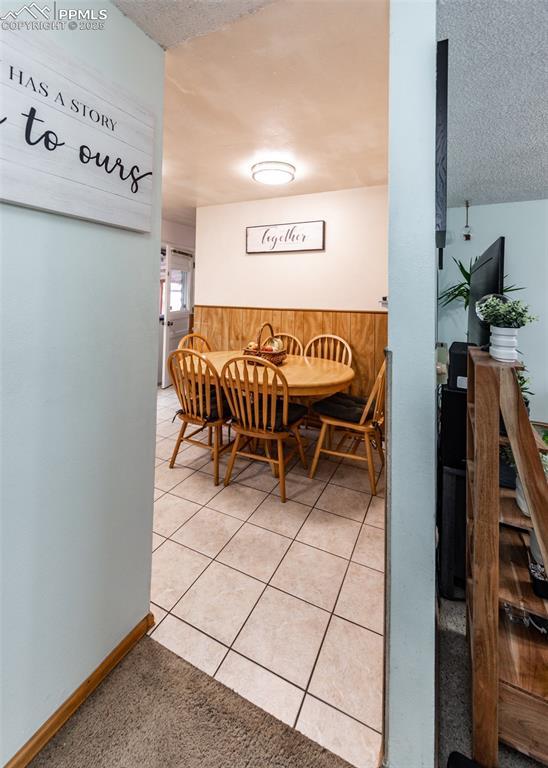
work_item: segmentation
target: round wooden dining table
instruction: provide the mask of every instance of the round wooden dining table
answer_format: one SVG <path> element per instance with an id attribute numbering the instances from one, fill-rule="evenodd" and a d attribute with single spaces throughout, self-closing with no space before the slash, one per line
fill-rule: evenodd
<path id="1" fill-rule="evenodd" d="M 290 396 L 326 396 L 346 389 L 355 376 L 354 370 L 348 365 L 326 359 L 289 355 L 279 367 L 287 381 Z M 202 353 L 204 357 L 210 361 L 219 375 L 224 365 L 229 359 L 243 354 L 242 350 L 222 350 Z"/>

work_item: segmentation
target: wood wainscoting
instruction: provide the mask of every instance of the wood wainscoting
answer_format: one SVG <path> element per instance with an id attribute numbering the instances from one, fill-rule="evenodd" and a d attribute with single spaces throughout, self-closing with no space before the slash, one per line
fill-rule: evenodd
<path id="1" fill-rule="evenodd" d="M 355 395 L 368 396 L 384 357 L 384 350 L 387 344 L 387 311 L 367 311 L 351 312 L 343 311 L 257 308 L 222 306 L 196 305 L 194 309 L 194 331 L 207 337 L 214 350 L 243 349 L 249 341 L 255 339 L 258 329 L 263 322 L 270 322 L 276 332 L 286 332 L 297 336 L 305 345 L 314 336 L 324 333 L 332 333 L 340 336 L 350 343 L 353 354 L 353 367 L 357 375 L 351 389 Z"/>

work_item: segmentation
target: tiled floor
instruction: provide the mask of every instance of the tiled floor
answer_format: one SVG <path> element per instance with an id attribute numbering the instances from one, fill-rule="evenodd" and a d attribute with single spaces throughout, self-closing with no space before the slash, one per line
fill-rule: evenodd
<path id="1" fill-rule="evenodd" d="M 229 487 L 214 486 L 208 452 L 192 446 L 181 449 L 174 470 L 168 467 L 177 427 L 170 422 L 178 403 L 172 389 L 159 391 L 151 607 L 157 622 L 151 633 L 153 638 L 210 675 L 359 768 L 377 768 L 381 743 L 382 712 L 384 571 L 384 474 L 380 472 L 378 495 L 372 499 L 366 469 L 346 461 L 321 460 L 315 480 L 309 480 L 305 468 L 295 463 L 287 474 L 287 504 L 280 504 L 278 482 L 267 465 L 239 460 Z M 317 433 L 309 430 L 309 455 Z"/>

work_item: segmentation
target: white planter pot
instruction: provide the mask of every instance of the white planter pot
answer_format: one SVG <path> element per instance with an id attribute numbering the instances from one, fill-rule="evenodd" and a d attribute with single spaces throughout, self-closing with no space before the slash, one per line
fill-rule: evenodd
<path id="1" fill-rule="evenodd" d="M 490 332 L 491 334 L 489 352 L 494 359 L 504 362 L 511 362 L 518 359 L 517 340 L 517 328 L 503 328 L 490 325 Z"/>
<path id="2" fill-rule="evenodd" d="M 522 484 L 518 474 L 516 477 L 516 502 L 519 508 L 525 515 L 529 517 L 531 516 L 528 508 L 524 493 Z"/>

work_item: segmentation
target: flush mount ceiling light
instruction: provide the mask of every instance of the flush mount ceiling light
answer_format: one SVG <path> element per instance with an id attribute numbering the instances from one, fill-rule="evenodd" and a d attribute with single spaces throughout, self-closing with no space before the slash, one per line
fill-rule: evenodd
<path id="1" fill-rule="evenodd" d="M 254 180 L 263 184 L 274 185 L 286 184 L 294 180 L 296 168 L 289 163 L 277 161 L 266 161 L 254 164 L 251 169 L 251 175 Z"/>

